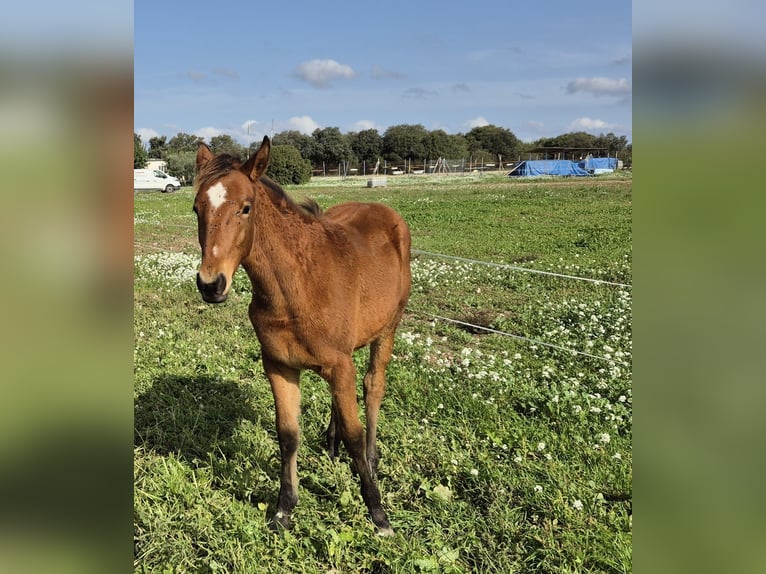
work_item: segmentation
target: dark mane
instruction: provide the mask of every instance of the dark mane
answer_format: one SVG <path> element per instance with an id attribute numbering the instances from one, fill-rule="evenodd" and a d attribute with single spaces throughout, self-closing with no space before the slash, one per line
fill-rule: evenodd
<path id="1" fill-rule="evenodd" d="M 209 186 L 222 177 L 240 168 L 242 164 L 240 158 L 227 154 L 221 154 L 216 156 L 207 163 L 197 175 L 195 182 L 195 190 Z M 305 198 L 299 202 L 290 197 L 278 183 L 264 175 L 258 179 L 266 187 L 270 197 L 277 203 L 283 203 L 298 212 L 313 218 L 319 218 L 322 214 L 322 210 L 315 200 L 309 198 Z"/>
<path id="2" fill-rule="evenodd" d="M 266 176 L 261 176 L 259 181 L 265 185 L 270 192 L 271 197 L 277 202 L 283 201 L 293 209 L 313 218 L 319 218 L 322 214 L 322 210 L 315 200 L 309 198 L 305 198 L 299 202 L 297 202 L 285 192 L 283 188 L 276 182 Z"/>

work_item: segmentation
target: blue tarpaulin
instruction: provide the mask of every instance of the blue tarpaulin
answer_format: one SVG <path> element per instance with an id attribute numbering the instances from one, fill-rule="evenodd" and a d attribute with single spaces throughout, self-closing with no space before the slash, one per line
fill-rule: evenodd
<path id="1" fill-rule="evenodd" d="M 618 165 L 618 161 L 617 158 L 608 158 L 591 158 L 578 162 L 579 166 L 589 172 L 589 173 L 596 174 L 612 172 L 616 170 Z"/>
<path id="2" fill-rule="evenodd" d="M 528 160 L 522 162 L 511 170 L 508 175 L 509 177 L 516 176 L 524 176 L 528 177 L 545 175 L 564 176 L 589 176 L 589 172 L 584 169 L 574 162 L 569 160 Z"/>

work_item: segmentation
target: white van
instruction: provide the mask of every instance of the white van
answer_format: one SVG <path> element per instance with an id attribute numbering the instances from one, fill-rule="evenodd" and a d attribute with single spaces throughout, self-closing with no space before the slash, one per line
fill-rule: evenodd
<path id="1" fill-rule="evenodd" d="M 158 190 L 166 193 L 179 190 L 181 187 L 179 180 L 157 169 L 134 169 L 134 190 Z"/>

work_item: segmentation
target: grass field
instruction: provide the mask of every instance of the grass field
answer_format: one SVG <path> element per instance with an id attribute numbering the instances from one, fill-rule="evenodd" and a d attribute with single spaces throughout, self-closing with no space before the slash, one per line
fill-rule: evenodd
<path id="1" fill-rule="evenodd" d="M 302 377 L 302 442 L 299 452 L 300 497 L 292 531 L 275 535 L 266 526 L 277 502 L 279 462 L 272 398 L 259 361 L 259 346 L 247 317 L 250 284 L 241 269 L 236 275 L 233 293 L 224 305 L 203 304 L 193 283 L 199 256 L 190 188 L 172 194 L 146 193 L 135 195 L 135 478 L 135 572 L 628 572 L 632 571 L 632 390 L 631 289 L 415 254 L 413 261 L 413 293 L 398 334 L 379 425 L 380 489 L 396 536 L 377 538 L 345 456 L 333 463 L 324 451 L 323 434 L 329 415 L 329 394 L 322 380 L 308 372 Z M 365 188 L 363 180 L 320 179 L 288 192 L 313 197 L 324 207 L 350 199 L 383 201 L 400 211 L 411 226 L 414 249 L 626 284 L 631 284 L 631 178 L 617 175 L 578 179 L 515 180 L 486 176 L 389 178 L 387 188 Z M 433 318 L 446 317 L 586 353 L 577 354 Z M 359 372 L 364 370 L 365 352 L 355 358 Z"/>

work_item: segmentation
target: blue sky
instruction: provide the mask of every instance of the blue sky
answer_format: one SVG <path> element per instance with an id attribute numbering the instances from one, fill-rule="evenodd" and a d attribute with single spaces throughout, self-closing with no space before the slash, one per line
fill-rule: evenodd
<path id="1" fill-rule="evenodd" d="M 392 0 L 377 4 L 337 2 L 179 2 L 136 0 L 134 15 L 134 127 L 145 143 L 154 135 L 197 134 L 207 139 L 226 132 L 243 145 L 291 128 L 310 134 L 315 128 L 338 127 L 343 133 L 375 127 L 382 135 L 390 125 L 421 124 L 428 130 L 442 129 L 451 134 L 464 133 L 476 126 L 491 124 L 507 128 L 524 142 L 574 131 L 623 134 L 632 141 L 632 47 L 631 2 L 594 0 L 585 4 L 550 0 L 544 3 L 485 0 L 459 4 Z"/>

